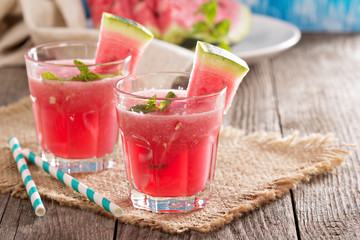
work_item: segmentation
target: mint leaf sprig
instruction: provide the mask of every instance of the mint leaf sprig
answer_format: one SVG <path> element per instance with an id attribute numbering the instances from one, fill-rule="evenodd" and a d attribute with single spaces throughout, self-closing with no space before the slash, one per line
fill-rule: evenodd
<path id="1" fill-rule="evenodd" d="M 82 80 L 86 82 L 92 81 L 98 79 L 102 79 L 103 77 L 99 74 L 92 72 L 89 70 L 88 66 L 85 65 L 85 64 L 78 60 L 74 60 L 74 64 L 77 65 L 80 72 L 81 73 L 77 75 L 72 77 L 70 81 L 75 80 Z"/>
<path id="2" fill-rule="evenodd" d="M 190 31 L 190 38 L 199 39 L 211 43 L 216 44 L 225 49 L 230 50 L 228 42 L 226 39 L 230 29 L 230 23 L 231 25 L 230 19 L 225 19 L 215 24 L 215 19 L 217 14 L 217 10 L 218 4 L 217 0 L 211 0 L 211 1 L 203 3 L 195 13 L 195 15 L 201 14 L 205 16 L 205 20 L 201 20 L 193 24 L 193 25 Z"/>
<path id="3" fill-rule="evenodd" d="M 79 80 L 87 82 L 106 78 L 115 76 L 121 74 L 121 72 L 114 74 L 100 74 L 93 72 L 90 71 L 88 67 L 82 62 L 78 60 L 74 60 L 74 65 L 76 65 L 80 72 L 80 74 L 79 74 L 67 79 L 62 78 L 51 72 L 45 72 L 41 74 L 42 79 L 51 80 L 66 81 L 70 81 Z"/>
<path id="4" fill-rule="evenodd" d="M 165 111 L 167 108 L 174 100 L 166 99 L 158 104 L 160 105 L 158 106 L 156 98 L 157 98 L 157 95 L 152 96 L 154 97 L 148 99 L 146 103 L 147 104 L 138 104 L 133 106 L 128 110 L 131 111 L 132 111 L 140 113 L 140 112 L 144 113 L 157 112 L 155 111 L 165 112 Z M 171 92 L 168 92 L 165 98 L 177 98 L 176 94 L 174 92 L 170 91 Z"/>

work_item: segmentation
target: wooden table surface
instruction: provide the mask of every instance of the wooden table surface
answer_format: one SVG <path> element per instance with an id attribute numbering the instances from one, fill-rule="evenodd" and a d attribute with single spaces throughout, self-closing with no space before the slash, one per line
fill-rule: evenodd
<path id="1" fill-rule="evenodd" d="M 360 152 L 357 148 L 343 165 L 339 167 L 333 172 L 313 177 L 311 181 L 303 183 L 280 199 L 273 201 L 217 230 L 207 233 L 191 231 L 178 235 L 170 235 L 157 230 L 127 225 L 89 211 L 61 206 L 55 202 L 44 200 L 47 212 L 43 218 L 36 217 L 29 201 L 11 197 L 10 194 L 0 194 L 0 239 L 204 239 L 360 239 Z M 249 133 L 262 130 L 279 132 L 285 136 L 297 130 L 303 135 L 314 133 L 334 133 L 342 142 L 359 144 L 360 135 L 360 34 L 305 34 L 296 46 L 272 59 L 266 59 L 251 66 L 251 70 L 239 89 L 230 111 L 224 118 L 224 124 L 240 128 Z M 0 106 L 10 104 L 29 94 L 24 66 L 0 67 Z"/>

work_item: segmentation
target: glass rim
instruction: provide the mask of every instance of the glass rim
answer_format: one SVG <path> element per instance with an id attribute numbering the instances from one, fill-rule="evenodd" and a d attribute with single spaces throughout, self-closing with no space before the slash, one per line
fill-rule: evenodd
<path id="1" fill-rule="evenodd" d="M 114 88 L 116 93 L 126 95 L 126 96 L 141 99 L 148 99 L 165 100 L 169 100 L 178 101 L 182 100 L 199 99 L 207 98 L 219 95 L 220 94 L 227 89 L 225 82 L 223 82 L 223 84 L 222 88 L 218 90 L 208 94 L 193 96 L 179 97 L 175 98 L 157 97 L 156 98 L 145 96 L 135 94 L 124 91 L 120 89 L 119 89 L 118 85 L 126 81 L 131 81 L 132 78 L 140 77 L 144 77 L 152 75 L 160 74 L 175 75 L 183 75 L 190 76 L 190 72 L 172 71 L 160 71 L 156 72 L 151 72 L 135 74 L 127 76 L 122 78 L 116 83 Z"/>
<path id="2" fill-rule="evenodd" d="M 35 51 L 42 48 L 49 47 L 62 47 L 74 45 L 92 45 L 96 46 L 98 42 L 90 41 L 64 41 L 60 42 L 53 42 L 40 44 L 33 47 L 27 50 L 24 55 L 25 60 L 46 66 L 55 67 L 64 67 L 75 68 L 79 67 L 76 65 L 62 64 L 58 64 L 34 59 L 34 58 L 30 57 L 30 54 Z M 129 50 L 129 55 L 125 58 L 120 60 L 97 64 L 85 64 L 82 66 L 90 67 L 103 66 L 117 64 L 125 63 L 129 63 L 132 57 Z"/>

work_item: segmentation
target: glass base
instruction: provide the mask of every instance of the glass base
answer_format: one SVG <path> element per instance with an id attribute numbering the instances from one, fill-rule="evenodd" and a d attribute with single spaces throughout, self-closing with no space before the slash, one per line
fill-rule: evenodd
<path id="1" fill-rule="evenodd" d="M 196 210 L 205 207 L 210 197 L 209 190 L 206 190 L 193 196 L 185 197 L 155 197 L 144 194 L 135 190 L 131 190 L 131 199 L 134 207 L 140 209 L 158 213 L 184 213 Z"/>
<path id="2" fill-rule="evenodd" d="M 82 159 L 67 159 L 55 156 L 50 153 L 43 153 L 42 158 L 53 166 L 59 168 L 63 172 L 70 173 L 68 174 L 75 173 L 84 173 L 95 172 L 115 167 L 116 161 L 114 152 L 101 157 L 95 158 L 97 157 Z"/>

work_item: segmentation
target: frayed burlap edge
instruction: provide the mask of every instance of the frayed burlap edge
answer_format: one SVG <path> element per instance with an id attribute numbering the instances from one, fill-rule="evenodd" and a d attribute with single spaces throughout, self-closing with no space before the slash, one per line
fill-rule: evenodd
<path id="1" fill-rule="evenodd" d="M 141 219 L 137 216 L 132 215 L 120 216 L 119 221 L 127 224 L 136 225 L 143 227 L 149 227 L 173 234 L 180 233 L 190 230 L 194 230 L 202 232 L 208 232 L 229 223 L 235 219 L 269 202 L 281 197 L 291 189 L 294 189 L 301 181 L 309 181 L 312 176 L 331 171 L 337 166 L 339 166 L 350 153 L 342 148 L 346 147 L 350 149 L 357 146 L 346 144 L 341 145 L 335 144 L 338 140 L 332 134 L 326 135 L 315 134 L 305 137 L 299 137 L 299 133 L 295 132 L 283 139 L 280 134 L 260 132 L 245 136 L 240 130 L 230 127 L 225 127 L 221 130 L 220 139 L 220 143 L 222 137 L 231 137 L 234 144 L 241 139 L 244 141 L 254 141 L 271 145 L 281 144 L 290 147 L 293 145 L 303 145 L 304 149 L 310 149 L 322 147 L 324 150 L 321 155 L 316 156 L 316 163 L 301 169 L 297 169 L 289 172 L 287 176 L 279 178 L 260 189 L 256 189 L 254 194 L 250 193 L 243 197 L 247 200 L 237 206 L 227 210 L 222 217 L 201 226 L 178 228 L 150 219 Z M 51 197 L 45 193 L 41 197 L 57 201 L 62 205 L 92 210 L 108 217 L 114 217 L 88 200 L 80 196 L 76 199 L 65 196 L 60 196 L 57 198 Z M 23 183 L 14 184 L 0 183 L 0 191 L 2 194 L 11 192 L 11 196 L 25 199 L 29 199 Z M 28 110 L 31 106 L 28 96 L 14 104 L 4 107 L 0 107 L 1 114 L 10 114 L 15 111 Z M 79 201 L 81 201 L 82 205 L 78 205 Z M 11 155 L 10 149 L 7 153 Z"/>
<path id="2" fill-rule="evenodd" d="M 319 148 L 317 147 L 327 146 L 323 154 L 316 156 L 319 161 L 315 164 L 289 173 L 288 176 L 276 179 L 262 190 L 261 190 L 255 194 L 250 194 L 246 197 L 250 202 L 238 206 L 229 210 L 228 213 L 229 220 L 223 223 L 220 222 L 218 226 L 221 226 L 231 221 L 236 217 L 240 217 L 245 213 L 253 210 L 271 201 L 281 197 L 292 189 L 295 189 L 297 185 L 303 181 L 309 181 L 312 176 L 326 172 L 333 171 L 335 167 L 341 165 L 350 152 L 332 145 L 330 145 L 338 141 L 332 134 L 324 136 L 319 134 L 314 134 L 308 137 L 299 138 L 299 132 L 296 131 L 286 138 L 282 138 L 278 133 L 272 133 L 269 135 L 264 132 L 255 133 L 244 138 L 275 145 L 278 144 L 283 144 L 289 147 L 293 145 L 304 145 L 304 149 Z M 233 132 L 233 128 L 229 127 L 223 130 L 230 133 Z M 343 144 L 342 146 L 351 148 L 357 145 Z"/>

